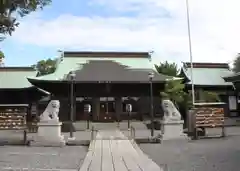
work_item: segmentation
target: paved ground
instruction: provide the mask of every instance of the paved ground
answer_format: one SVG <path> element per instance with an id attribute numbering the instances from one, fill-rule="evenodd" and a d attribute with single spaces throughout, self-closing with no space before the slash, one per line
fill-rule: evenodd
<path id="1" fill-rule="evenodd" d="M 7 170 L 11 170 L 10 167 L 13 170 L 19 170 L 24 168 L 28 168 L 28 170 L 26 171 L 33 170 L 32 168 L 35 168 L 35 171 L 40 170 L 44 170 L 48 171 L 56 169 L 73 169 L 75 170 L 79 168 L 87 152 L 87 147 L 75 146 L 67 146 L 63 148 L 40 147 L 34 147 L 14 146 L 0 146 L 0 170 L 2 171 Z"/>
<path id="2" fill-rule="evenodd" d="M 90 121 L 89 126 L 91 129 L 93 125 L 94 127 L 94 128 L 98 130 L 115 129 L 117 127 L 118 123 L 117 122 L 107 123 L 103 123 L 91 122 Z M 147 128 L 145 124 L 143 122 L 139 121 L 131 121 L 130 124 L 132 126 L 136 129 L 142 130 L 146 130 Z M 79 121 L 74 123 L 75 129 L 79 131 L 84 130 L 86 130 L 87 126 L 87 122 L 85 121 Z M 128 128 L 128 123 L 125 119 L 124 121 L 119 122 L 119 129 L 122 130 L 127 130 Z"/>
<path id="3" fill-rule="evenodd" d="M 18 144 L 23 141 L 23 132 L 22 130 L 18 131 L 10 130 L 3 130 L 5 131 L 0 131 L 0 145 L 2 144 L 6 144 L 5 142 L 7 141 L 12 143 L 15 144 L 15 143 Z M 89 130 L 85 130 L 87 131 L 80 131 L 74 132 L 74 135 L 78 141 L 85 140 L 91 140 L 91 131 Z M 30 140 L 32 140 L 36 134 L 37 133 L 28 133 L 27 135 L 27 139 Z M 62 133 L 67 141 L 68 138 L 69 136 L 69 133 Z M 95 131 L 94 133 L 94 137 L 96 135 Z"/>
<path id="4" fill-rule="evenodd" d="M 80 171 L 89 171 L 87 170 L 96 171 L 131 171 L 140 171 L 144 170 L 149 171 L 162 171 L 162 169 L 154 162 L 150 159 L 141 151 L 136 143 L 130 140 L 123 134 L 118 130 L 102 130 L 97 133 L 96 140 L 91 142 L 87 156 L 84 160 L 84 164 L 82 166 Z"/>
<path id="5" fill-rule="evenodd" d="M 224 139 L 210 139 L 193 141 L 186 143 L 180 143 L 176 142 L 160 144 L 141 144 L 140 146 L 143 151 L 158 164 L 162 166 L 167 164 L 168 168 L 168 171 L 231 171 L 239 171 L 240 147 L 240 127 L 230 127 L 225 129 L 227 137 Z M 38 168 L 38 170 L 46 171 L 55 169 L 77 169 L 81 164 L 87 152 L 87 148 L 80 146 L 69 146 L 62 148 L 34 147 L 12 146 L 0 146 L 0 170 L 12 170 L 10 169 L 16 170 L 19 168 Z M 23 136 L 21 133 L 0 132 L 0 140 L 2 139 L 15 137 L 16 140 Z M 76 138 L 82 140 L 90 139 L 91 135 L 89 131 L 79 131 L 75 133 Z M 150 131 L 143 128 L 139 124 L 140 128 L 136 130 L 136 137 L 149 137 Z M 221 130 L 217 129 L 212 129 L 207 132 L 212 135 L 221 134 Z M 128 134 L 128 132 L 124 130 L 124 135 Z M 66 137 L 70 134 L 64 133 Z"/>
<path id="6" fill-rule="evenodd" d="M 143 151 L 159 165 L 164 166 L 168 166 L 168 171 L 240 171 L 240 145 L 239 147 L 240 141 L 240 136 L 230 136 L 224 139 L 205 139 L 194 141 L 187 143 L 182 143 L 174 142 L 162 144 L 141 144 L 140 147 Z"/>

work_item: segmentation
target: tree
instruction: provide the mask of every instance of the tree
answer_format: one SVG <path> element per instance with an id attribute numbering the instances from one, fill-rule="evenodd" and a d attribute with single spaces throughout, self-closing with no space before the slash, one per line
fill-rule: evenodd
<path id="1" fill-rule="evenodd" d="M 0 50 L 0 59 L 2 58 L 6 58 L 5 57 L 4 53 Z"/>
<path id="2" fill-rule="evenodd" d="M 238 53 L 234 61 L 233 66 L 233 71 L 237 73 L 238 72 L 240 72 L 240 53 Z"/>
<path id="3" fill-rule="evenodd" d="M 155 65 L 155 67 L 159 74 L 160 73 L 166 75 L 172 76 L 176 77 L 178 75 L 179 71 L 178 67 L 176 63 L 168 63 L 167 61 L 164 63 L 160 63 L 160 65 Z"/>
<path id="4" fill-rule="evenodd" d="M 28 14 L 39 9 L 43 9 L 43 7 L 51 3 L 51 0 L 0 0 L 0 34 L 2 34 L 2 36 L 0 38 L 1 41 L 3 37 L 3 35 L 9 34 L 10 36 L 14 30 L 15 32 L 15 28 L 18 27 L 19 23 L 17 22 L 17 18 L 18 16 L 23 17 Z"/>
<path id="5" fill-rule="evenodd" d="M 164 91 L 160 93 L 161 97 L 170 99 L 176 106 L 177 108 L 178 106 L 178 104 L 183 103 L 185 99 L 188 94 L 184 91 L 185 85 L 184 85 L 182 80 L 170 80 L 172 81 L 167 81 L 165 85 Z M 155 65 L 156 70 L 160 73 L 166 75 L 176 77 L 178 76 L 179 71 L 178 67 L 176 63 L 168 63 L 167 61 L 163 63 L 160 63 L 160 65 Z"/>
<path id="6" fill-rule="evenodd" d="M 182 82 L 182 80 L 172 80 L 167 82 L 166 82 L 165 86 L 164 91 L 160 93 L 161 97 L 166 99 L 170 99 L 174 103 L 177 108 L 178 106 L 178 104 L 182 104 L 185 100 L 187 94 L 184 90 L 185 86 Z"/>
<path id="7" fill-rule="evenodd" d="M 171 80 L 173 81 L 169 81 L 165 84 L 165 88 L 164 91 L 159 94 L 164 98 L 168 98 L 173 101 L 177 108 L 180 105 L 182 105 L 188 108 L 189 106 L 190 108 L 192 104 L 191 99 L 191 94 L 184 91 L 185 87 L 185 85 L 182 80 Z M 160 65 L 159 66 L 155 65 L 156 69 L 159 73 L 171 76 L 177 77 L 179 72 L 179 71 L 178 67 L 176 63 L 168 63 L 167 61 L 164 63 L 160 63 Z M 213 102 L 220 101 L 220 99 L 217 93 L 208 91 L 203 91 L 201 92 L 203 95 L 203 101 L 206 102 Z"/>
<path id="8" fill-rule="evenodd" d="M 46 75 L 52 73 L 56 70 L 56 67 L 57 59 L 52 59 L 48 58 L 50 59 L 38 61 L 37 64 L 32 66 L 33 67 L 35 67 L 38 71 L 38 73 L 39 71 L 38 76 Z"/>

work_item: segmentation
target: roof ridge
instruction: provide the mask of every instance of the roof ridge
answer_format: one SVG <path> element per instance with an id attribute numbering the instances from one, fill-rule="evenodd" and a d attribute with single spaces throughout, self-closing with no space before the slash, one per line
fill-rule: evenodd
<path id="1" fill-rule="evenodd" d="M 208 69 L 217 68 L 221 68 L 230 69 L 229 64 L 227 63 L 217 63 L 201 62 L 193 62 L 192 64 L 194 69 L 195 68 L 210 68 Z M 191 68 L 191 63 L 189 62 L 183 62 L 183 67 L 187 68 Z"/>
<path id="2" fill-rule="evenodd" d="M 77 57 L 82 58 L 80 57 L 89 58 L 97 58 L 101 57 L 116 58 L 149 58 L 149 52 L 129 52 L 109 51 L 65 51 L 63 56 L 65 57 L 63 58 L 73 57 Z"/>

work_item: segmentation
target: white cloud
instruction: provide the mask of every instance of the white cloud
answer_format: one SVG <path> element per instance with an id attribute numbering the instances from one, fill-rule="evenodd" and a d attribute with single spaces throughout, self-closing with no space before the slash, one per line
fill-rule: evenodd
<path id="1" fill-rule="evenodd" d="M 105 50 L 149 51 L 153 49 L 156 53 L 154 57 L 155 61 L 166 60 L 179 62 L 182 61 L 189 61 L 187 28 L 185 0 L 106 0 L 91 0 L 91 5 L 99 5 L 106 6 L 113 10 L 120 11 L 133 11 L 138 13 L 137 17 L 88 17 L 74 16 L 65 14 L 51 21 L 45 21 L 40 18 L 28 19 L 22 22 L 12 38 L 17 41 L 30 44 L 34 44 L 45 47 L 62 48 L 66 49 Z M 189 0 L 191 20 L 192 41 L 193 55 L 194 61 L 203 62 L 230 62 L 240 50 L 240 45 L 238 42 L 240 39 L 240 22 L 238 22 L 240 15 L 240 11 L 238 8 L 240 5 L 240 0 L 230 0 L 226 1 L 220 0 Z M 172 17 L 170 18 L 163 17 L 165 12 Z"/>

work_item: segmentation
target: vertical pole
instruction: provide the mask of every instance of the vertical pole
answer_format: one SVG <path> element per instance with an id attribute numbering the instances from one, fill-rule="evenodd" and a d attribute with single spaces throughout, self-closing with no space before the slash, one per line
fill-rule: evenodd
<path id="1" fill-rule="evenodd" d="M 120 125 L 119 121 L 120 123 L 120 118 L 119 114 L 120 116 L 119 111 L 117 111 L 117 126 L 119 129 Z"/>
<path id="2" fill-rule="evenodd" d="M 120 125 L 120 122 L 119 124 L 120 120 L 120 114 L 122 110 L 122 97 L 117 96 L 116 98 L 115 96 L 115 107 L 116 111 L 115 109 L 117 120 L 117 126 L 119 129 Z"/>
<path id="3" fill-rule="evenodd" d="M 89 119 L 90 115 L 89 117 L 90 113 L 90 110 L 88 108 L 87 115 L 87 129 L 89 129 L 89 123 L 90 117 Z M 90 108 L 89 105 L 88 107 Z"/>
<path id="4" fill-rule="evenodd" d="M 109 85 L 107 81 L 106 88 L 107 92 L 106 90 L 107 94 L 106 101 L 106 111 L 105 111 L 107 116 L 107 120 L 109 120 L 109 115 L 108 117 L 109 112 L 108 108 L 109 110 L 109 106 L 108 102 L 109 104 L 108 100 L 109 101 L 108 97 L 109 93 L 108 95 L 109 91 Z M 105 115 L 105 117 L 106 117 L 106 116 Z"/>
<path id="5" fill-rule="evenodd" d="M 153 107 L 153 91 L 152 82 L 152 78 L 150 78 L 150 101 L 151 105 L 150 108 L 151 122 L 151 137 L 155 136 L 154 135 L 154 122 Z"/>
<path id="6" fill-rule="evenodd" d="M 94 138 L 94 127 L 92 125 L 91 134 L 91 140 L 95 139 Z"/>
<path id="7" fill-rule="evenodd" d="M 128 129 L 130 129 L 130 111 L 128 111 Z"/>
<path id="8" fill-rule="evenodd" d="M 70 126 L 70 138 L 73 138 L 73 118 L 74 106 L 73 105 L 74 101 L 73 88 L 74 90 L 73 85 L 74 85 L 73 82 L 73 78 L 71 78 L 71 99 L 70 106 L 71 104 L 70 118 L 70 123 L 71 121 Z"/>
<path id="9" fill-rule="evenodd" d="M 190 21 L 189 12 L 189 5 L 188 0 L 186 0 L 187 17 L 188 32 L 189 48 L 190 61 L 191 65 L 191 81 L 192 85 L 191 83 L 192 87 L 192 102 L 194 106 L 195 103 L 195 94 L 194 87 L 193 72 L 193 63 L 192 54 L 192 50 L 191 35 Z"/>

